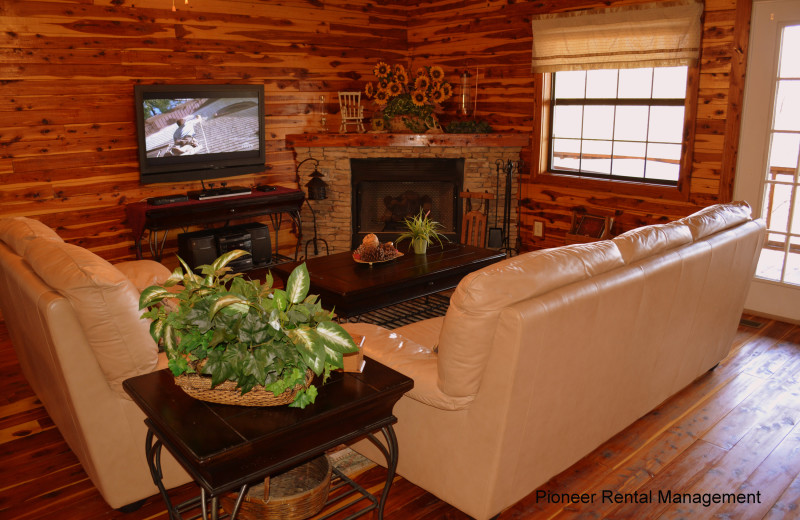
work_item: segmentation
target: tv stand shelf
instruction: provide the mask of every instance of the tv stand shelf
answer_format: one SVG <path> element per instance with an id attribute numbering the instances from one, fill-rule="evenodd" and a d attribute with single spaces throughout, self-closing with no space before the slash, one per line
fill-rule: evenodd
<path id="1" fill-rule="evenodd" d="M 145 230 L 149 231 L 148 241 L 151 254 L 156 261 L 160 261 L 168 230 L 197 225 L 220 223 L 228 224 L 232 220 L 268 215 L 272 223 L 274 231 L 274 251 L 278 251 L 278 234 L 284 213 L 290 217 L 298 228 L 298 237 L 302 236 L 302 226 L 300 218 L 300 210 L 305 197 L 301 190 L 277 187 L 273 190 L 267 192 L 255 191 L 245 195 L 201 200 L 191 199 L 170 204 L 152 205 L 145 201 L 128 204 L 125 208 L 128 222 L 131 228 L 134 239 L 137 259 L 142 259 L 142 240 Z M 295 261 L 298 256 L 300 243 L 299 237 L 295 249 Z M 163 232 L 163 236 L 159 239 L 159 232 Z"/>

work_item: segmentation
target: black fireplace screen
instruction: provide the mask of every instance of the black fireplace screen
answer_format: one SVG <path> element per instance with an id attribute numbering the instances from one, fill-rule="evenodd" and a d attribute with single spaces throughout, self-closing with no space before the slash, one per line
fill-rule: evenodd
<path id="1" fill-rule="evenodd" d="M 463 180 L 464 159 L 432 159 L 380 158 L 376 159 L 351 159 L 353 198 L 352 225 L 353 247 L 357 247 L 367 233 L 376 233 L 382 242 L 394 240 L 405 230 L 403 223 L 406 218 L 416 215 L 421 210 L 425 213 L 430 212 L 430 218 L 442 224 L 446 235 L 453 241 L 459 235 L 461 211 L 459 197 Z"/>

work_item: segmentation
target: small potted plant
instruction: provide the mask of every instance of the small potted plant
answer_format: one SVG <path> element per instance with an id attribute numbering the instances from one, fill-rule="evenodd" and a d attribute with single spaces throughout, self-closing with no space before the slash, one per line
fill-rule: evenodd
<path id="1" fill-rule="evenodd" d="M 407 239 L 411 239 L 411 244 L 416 254 L 425 254 L 427 250 L 427 246 L 435 240 L 442 246 L 442 238 L 448 240 L 446 236 L 440 233 L 445 227 L 440 223 L 429 219 L 430 211 L 424 213 L 421 208 L 419 213 L 413 217 L 404 220 L 407 231 L 401 234 L 396 241 L 398 243 L 403 240 Z"/>
<path id="2" fill-rule="evenodd" d="M 333 313 L 324 310 L 316 295 L 308 295 L 310 283 L 306 265 L 301 263 L 289 276 L 285 290 L 274 289 L 272 276 L 268 275 L 263 285 L 257 280 L 247 280 L 240 274 L 232 274 L 227 264 L 248 252 L 237 250 L 224 253 L 210 265 L 200 266 L 202 276 L 195 274 L 183 260 L 163 286 L 151 286 L 141 293 L 139 309 L 149 309 L 142 316 L 151 320 L 151 335 L 164 349 L 177 384 L 190 395 L 203 400 L 227 404 L 262 406 L 285 404 L 301 408 L 314 402 L 318 390 L 310 383 L 314 375 L 328 377 L 330 371 L 343 366 L 343 354 L 358 351 L 352 338 L 333 318 Z"/>

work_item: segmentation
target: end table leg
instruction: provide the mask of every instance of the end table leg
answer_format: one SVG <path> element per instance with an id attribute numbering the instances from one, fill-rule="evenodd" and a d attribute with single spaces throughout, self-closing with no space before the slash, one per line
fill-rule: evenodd
<path id="1" fill-rule="evenodd" d="M 367 437 L 380 449 L 387 461 L 387 479 L 383 490 L 378 508 L 377 520 L 382 520 L 385 504 L 387 500 L 390 488 L 393 482 L 398 462 L 398 446 L 396 436 L 391 424 L 380 429 L 388 444 L 385 446 L 376 438 L 371 434 Z"/>
<path id="2" fill-rule="evenodd" d="M 149 469 L 154 483 L 157 487 L 167 507 L 170 519 L 180 520 L 180 516 L 174 509 L 166 489 L 163 484 L 163 475 L 161 467 L 161 455 L 162 443 L 154 435 L 153 431 L 148 427 L 146 438 L 146 456 Z"/>

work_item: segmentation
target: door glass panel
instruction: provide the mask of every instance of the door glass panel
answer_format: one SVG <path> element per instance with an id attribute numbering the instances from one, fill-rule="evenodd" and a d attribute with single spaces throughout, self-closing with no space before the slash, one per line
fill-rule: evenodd
<path id="1" fill-rule="evenodd" d="M 797 64 L 796 50 L 800 44 L 800 25 L 783 28 L 781 39 L 779 76 L 775 79 L 769 150 L 769 161 L 765 172 L 762 213 L 767 223 L 767 242 L 760 256 L 756 276 L 786 284 L 800 285 L 800 202 L 797 195 L 798 181 L 798 155 L 800 151 L 800 81 L 797 77 L 800 69 Z"/>

